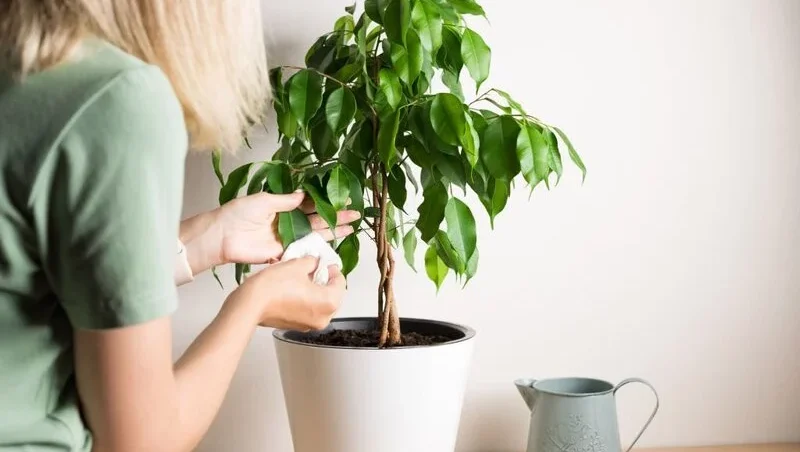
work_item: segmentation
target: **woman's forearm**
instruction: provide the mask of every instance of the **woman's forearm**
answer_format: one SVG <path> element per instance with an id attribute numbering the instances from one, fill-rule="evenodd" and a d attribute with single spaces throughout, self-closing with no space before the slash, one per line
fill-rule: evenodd
<path id="1" fill-rule="evenodd" d="M 193 450 L 209 427 L 223 399 L 236 368 L 258 322 L 260 312 L 254 296 L 242 297 L 234 294 L 227 301 L 217 316 L 176 363 L 172 363 L 170 319 L 166 317 L 131 327 L 107 330 L 77 330 L 75 336 L 75 354 L 78 386 L 86 417 L 94 438 L 93 452 L 172 452 Z"/>
<path id="2" fill-rule="evenodd" d="M 174 372 L 178 397 L 181 431 L 177 436 L 180 443 L 175 450 L 188 451 L 194 449 L 211 424 L 224 398 L 236 368 L 254 332 L 256 325 L 253 319 L 257 318 L 257 313 L 252 312 L 252 308 L 240 300 L 234 299 L 228 301 L 214 320 L 191 345 L 176 363 Z"/>

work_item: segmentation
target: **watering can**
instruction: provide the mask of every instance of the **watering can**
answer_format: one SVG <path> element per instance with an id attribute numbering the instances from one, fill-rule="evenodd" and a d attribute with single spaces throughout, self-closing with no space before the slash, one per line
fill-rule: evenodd
<path id="1" fill-rule="evenodd" d="M 646 385 L 655 394 L 655 406 L 649 418 L 625 452 L 629 452 L 655 417 L 659 406 L 658 395 L 651 384 L 641 378 L 629 378 L 615 385 L 606 381 L 589 378 L 571 378 L 538 379 L 519 379 L 514 382 L 531 412 L 527 452 L 622 452 L 622 448 L 619 434 L 615 395 L 620 388 L 630 383 L 638 383 Z"/>

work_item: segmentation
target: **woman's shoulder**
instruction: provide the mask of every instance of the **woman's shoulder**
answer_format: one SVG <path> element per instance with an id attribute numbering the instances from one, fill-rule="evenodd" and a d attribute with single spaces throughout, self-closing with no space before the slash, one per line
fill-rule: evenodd
<path id="1" fill-rule="evenodd" d="M 132 116 L 127 118 L 128 124 L 132 121 L 147 120 L 152 123 L 155 117 L 155 123 L 163 121 L 172 123 L 174 119 L 183 117 L 179 101 L 167 77 L 159 67 L 145 62 L 104 41 L 88 41 L 78 49 L 72 61 L 65 63 L 62 73 L 54 72 L 53 76 L 57 81 L 57 85 L 71 85 L 79 95 L 70 107 L 76 109 L 76 114 L 100 101 L 110 114 L 123 114 L 132 108 L 139 110 L 141 105 L 147 105 L 148 117 Z"/>
<path id="2" fill-rule="evenodd" d="M 186 133 L 181 105 L 167 77 L 161 69 L 145 62 L 104 41 L 89 39 L 81 43 L 67 60 L 44 71 L 28 76 L 22 80 L 6 86 L 0 86 L 0 132 L 14 133 L 21 148 L 27 148 L 26 143 L 55 143 L 73 128 L 88 113 L 101 108 L 107 122 L 124 122 L 126 128 L 138 129 L 161 125 L 160 129 L 170 126 L 165 132 L 179 136 Z M 101 134 L 104 130 L 84 127 L 81 131 Z"/>

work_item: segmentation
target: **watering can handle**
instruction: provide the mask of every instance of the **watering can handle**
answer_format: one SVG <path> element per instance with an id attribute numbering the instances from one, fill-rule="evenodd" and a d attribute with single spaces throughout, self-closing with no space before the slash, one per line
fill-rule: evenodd
<path id="1" fill-rule="evenodd" d="M 630 452 L 654 418 L 659 408 L 659 397 L 654 387 L 648 382 L 640 378 L 628 378 L 616 385 L 613 392 L 615 394 L 622 387 L 630 383 L 640 383 L 646 385 L 654 394 L 656 403 L 652 413 L 649 418 L 641 429 L 625 452 Z"/>

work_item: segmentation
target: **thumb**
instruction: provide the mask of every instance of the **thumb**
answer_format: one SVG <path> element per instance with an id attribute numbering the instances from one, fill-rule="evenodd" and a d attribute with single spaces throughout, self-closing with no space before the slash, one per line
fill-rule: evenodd
<path id="1" fill-rule="evenodd" d="M 305 197 L 305 193 L 301 192 L 296 192 L 291 194 L 265 194 L 271 210 L 274 212 L 288 212 L 300 207 Z"/>

